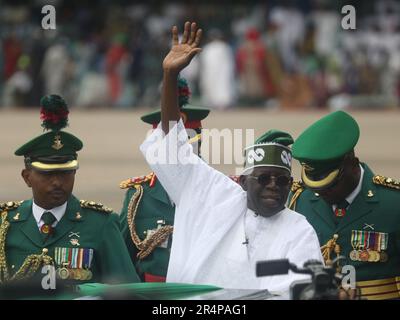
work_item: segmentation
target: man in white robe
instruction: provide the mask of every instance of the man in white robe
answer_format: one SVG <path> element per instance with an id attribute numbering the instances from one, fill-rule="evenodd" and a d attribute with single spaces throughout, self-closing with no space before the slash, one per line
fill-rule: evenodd
<path id="1" fill-rule="evenodd" d="M 240 177 L 240 185 L 208 165 L 193 152 L 193 148 L 188 142 L 186 131 L 182 120 L 176 123 L 180 117 L 177 101 L 177 75 L 200 50 L 198 46 L 201 36 L 201 30 L 196 30 L 196 24 L 186 22 L 182 41 L 179 45 L 176 26 L 173 30 L 173 46 L 163 63 L 164 72 L 162 98 L 162 124 L 145 141 L 141 146 L 141 150 L 163 186 L 176 206 L 173 239 L 167 277 L 167 282 L 174 282 L 216 285 L 225 288 L 248 289 L 268 289 L 272 291 L 286 291 L 294 280 L 306 278 L 310 276 L 294 274 L 256 278 L 255 267 L 257 261 L 285 258 L 299 266 L 311 259 L 322 261 L 318 239 L 314 230 L 303 216 L 285 207 L 287 197 L 292 179 L 290 175 L 291 152 L 287 145 L 293 142 L 289 134 L 278 131 L 270 131 L 251 147 L 246 149 L 246 173 Z M 258 157 L 265 151 L 272 152 L 271 156 Z M 175 121 L 173 128 L 169 131 L 169 121 Z"/>

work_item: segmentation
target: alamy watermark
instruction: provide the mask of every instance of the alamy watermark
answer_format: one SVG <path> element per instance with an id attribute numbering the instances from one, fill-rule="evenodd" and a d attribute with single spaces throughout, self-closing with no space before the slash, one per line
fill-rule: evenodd
<path id="1" fill-rule="evenodd" d="M 201 139 L 192 139 L 199 135 L 194 129 L 176 130 L 176 122 L 171 121 L 169 134 L 166 140 L 161 133 L 150 136 L 146 142 L 149 146 L 146 150 L 146 160 L 150 165 L 155 164 L 196 164 L 201 159 L 211 165 L 236 165 L 234 174 L 242 174 L 244 162 L 244 152 L 245 147 L 254 144 L 255 136 L 255 129 L 231 129 L 225 128 L 220 130 L 215 128 L 211 129 L 203 129 L 201 135 Z M 149 129 L 148 136 L 153 132 Z"/>
<path id="2" fill-rule="evenodd" d="M 45 30 L 55 30 L 56 28 L 56 10 L 54 6 L 52 5 L 46 5 L 42 7 L 41 12 L 43 14 L 45 14 L 41 21 L 42 28 Z"/>
<path id="3" fill-rule="evenodd" d="M 343 276 L 341 283 L 341 287 L 346 290 L 351 289 L 356 289 L 356 270 L 354 266 L 352 265 L 344 265 L 341 269 L 341 273 Z"/>
<path id="4" fill-rule="evenodd" d="M 355 30 L 356 28 L 356 11 L 353 5 L 346 5 L 342 7 L 341 12 L 341 13 L 345 15 L 343 16 L 341 21 L 341 25 L 344 30 Z"/>
<path id="5" fill-rule="evenodd" d="M 52 265 L 46 265 L 42 267 L 41 273 L 45 275 L 42 279 L 41 284 L 42 288 L 45 290 L 55 290 L 56 288 L 56 271 L 54 266 Z"/>

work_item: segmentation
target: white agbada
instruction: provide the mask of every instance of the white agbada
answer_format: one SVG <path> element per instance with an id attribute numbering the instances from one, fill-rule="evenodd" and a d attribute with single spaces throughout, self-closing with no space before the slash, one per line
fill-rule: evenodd
<path id="1" fill-rule="evenodd" d="M 159 126 L 144 142 L 140 147 L 148 162 L 176 206 L 173 238 L 166 282 L 209 284 L 225 288 L 248 289 L 268 289 L 272 291 L 286 291 L 293 280 L 309 278 L 309 276 L 294 274 L 257 278 L 255 274 L 256 261 L 285 258 L 299 266 L 309 259 L 316 259 L 322 261 L 319 242 L 315 231 L 302 215 L 286 208 L 271 218 L 257 216 L 247 208 L 246 192 L 238 184 L 222 173 L 212 168 L 192 152 L 192 145 L 187 143 L 187 134 L 181 120 L 166 137 Z"/>

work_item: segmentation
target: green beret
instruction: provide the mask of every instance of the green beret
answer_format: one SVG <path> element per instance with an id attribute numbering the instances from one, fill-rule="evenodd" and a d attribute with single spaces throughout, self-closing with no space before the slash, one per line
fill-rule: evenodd
<path id="1" fill-rule="evenodd" d="M 68 116 L 69 112 L 65 102 L 59 95 L 49 95 L 42 98 L 40 102 L 41 106 L 40 114 L 42 122 L 42 127 L 46 130 L 51 130 L 51 131 L 38 136 L 30 140 L 15 151 L 15 155 L 20 156 L 24 156 L 26 164 L 40 171 L 73 170 L 78 169 L 77 152 L 83 148 L 83 142 L 75 136 L 62 130 L 68 123 Z"/>
<path id="2" fill-rule="evenodd" d="M 190 128 L 194 129 L 201 128 L 201 121 L 208 116 L 210 110 L 205 108 L 193 106 L 189 104 L 189 99 L 191 93 L 187 82 L 185 78 L 179 76 L 178 83 L 178 102 L 181 113 L 182 119 L 184 123 L 186 128 Z M 161 120 L 161 110 L 159 110 L 149 113 L 141 117 L 141 120 L 145 122 L 153 125 L 155 128 Z"/>
<path id="3" fill-rule="evenodd" d="M 302 165 L 302 178 L 304 183 L 311 188 L 326 188 L 333 182 L 338 175 L 340 167 L 346 154 L 352 151 L 357 143 L 360 135 L 359 127 L 355 119 L 345 112 L 341 111 L 336 111 L 324 117 L 317 121 L 305 130 L 295 141 L 292 148 L 293 154 L 293 158 L 297 159 Z"/>
<path id="4" fill-rule="evenodd" d="M 272 129 L 262 135 L 256 139 L 255 144 L 249 147 L 245 148 L 244 152 L 245 156 L 245 172 L 256 167 L 278 167 L 283 168 L 291 172 L 291 166 L 292 158 L 291 151 L 289 147 L 293 142 L 291 135 L 285 132 L 273 129 Z"/>

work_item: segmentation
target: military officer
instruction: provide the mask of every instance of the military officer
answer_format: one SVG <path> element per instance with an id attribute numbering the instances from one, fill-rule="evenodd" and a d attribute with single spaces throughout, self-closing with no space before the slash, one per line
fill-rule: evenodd
<path id="1" fill-rule="evenodd" d="M 26 185 L 32 189 L 33 199 L 17 202 L 8 202 L 0 205 L 1 220 L 0 233 L 0 281 L 4 284 L 19 280 L 30 280 L 39 277 L 43 266 L 50 265 L 55 267 L 57 279 L 63 279 L 62 283 L 80 284 L 87 282 L 136 282 L 140 281 L 131 262 L 120 231 L 118 215 L 101 204 L 90 201 L 78 200 L 72 193 L 76 171 L 78 167 L 77 151 L 83 148 L 83 143 L 76 136 L 61 130 L 68 124 L 68 111 L 65 101 L 58 95 L 49 95 L 41 98 L 41 113 L 42 125 L 47 132 L 31 140 L 22 146 L 14 153 L 18 156 L 24 156 L 25 167 L 21 173 Z"/>
<path id="2" fill-rule="evenodd" d="M 348 114 L 342 111 L 337 111 L 322 118 L 310 126 L 298 137 L 293 146 L 293 155 L 301 164 L 301 182 L 294 182 L 289 200 L 289 207 L 306 216 L 317 232 L 321 244 L 321 248 L 326 264 L 332 264 L 333 259 L 341 255 L 345 257 L 345 261 L 340 261 L 340 266 L 351 265 L 355 267 L 357 285 L 364 299 L 400 299 L 400 250 L 400 210 L 397 205 L 400 201 L 400 184 L 391 178 L 374 174 L 367 164 L 360 162 L 356 156 L 354 150 L 359 138 L 360 131 L 357 122 Z"/>
<path id="3" fill-rule="evenodd" d="M 150 173 L 146 176 L 131 178 L 120 183 L 121 189 L 127 189 L 120 217 L 122 233 L 134 264 L 141 279 L 146 282 L 165 282 L 171 247 L 175 208 L 168 195 L 154 174 Z M 208 116 L 210 109 L 196 107 L 189 104 L 190 90 L 185 79 L 181 77 L 178 82 L 178 101 L 182 117 L 194 150 L 200 153 L 202 121 Z M 161 110 L 141 116 L 142 121 L 151 124 L 155 129 L 161 120 Z"/>

